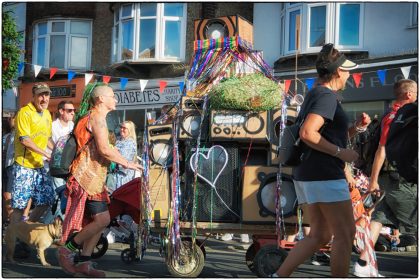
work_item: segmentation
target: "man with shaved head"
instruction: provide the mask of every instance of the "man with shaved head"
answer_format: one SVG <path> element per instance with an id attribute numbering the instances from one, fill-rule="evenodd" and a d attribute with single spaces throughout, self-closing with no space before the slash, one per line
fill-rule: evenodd
<path id="1" fill-rule="evenodd" d="M 63 234 L 62 241 L 67 243 L 58 249 L 58 260 L 64 271 L 70 274 L 94 277 L 105 277 L 105 272 L 96 269 L 91 261 L 91 255 L 104 229 L 110 222 L 110 217 L 108 209 L 109 198 L 105 184 L 107 169 L 111 161 L 121 165 L 125 168 L 141 171 L 141 165 L 127 160 L 115 149 L 109 143 L 108 131 L 106 117 L 109 112 L 115 110 L 117 101 L 111 88 L 105 85 L 93 86 L 89 85 L 83 96 L 89 95 L 88 113 L 78 119 L 74 129 L 74 134 L 76 138 L 78 154 L 71 167 L 71 175 L 67 182 L 68 201 L 63 226 Z M 75 231 L 79 232 L 68 239 L 69 234 Z M 76 250 L 82 248 L 81 254 L 76 256 Z"/>

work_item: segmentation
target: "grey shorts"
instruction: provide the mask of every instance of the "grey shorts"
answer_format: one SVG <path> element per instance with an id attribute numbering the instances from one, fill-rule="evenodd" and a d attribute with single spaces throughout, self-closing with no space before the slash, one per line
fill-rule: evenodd
<path id="1" fill-rule="evenodd" d="M 417 196 L 417 186 L 418 185 L 406 182 L 403 178 L 399 179 L 392 176 L 392 174 L 384 173 L 379 178 L 379 184 L 381 189 L 385 190 L 385 197 L 378 205 L 372 215 L 372 220 L 388 226 L 393 226 L 400 229 L 401 233 L 415 235 L 417 234 L 418 211 Z"/>
<path id="2" fill-rule="evenodd" d="M 341 179 L 337 180 L 313 181 L 298 181 L 294 180 L 295 189 L 299 204 L 305 203 L 310 204 L 321 202 L 336 202 L 350 200 L 350 194 L 348 184 L 345 179 Z"/>

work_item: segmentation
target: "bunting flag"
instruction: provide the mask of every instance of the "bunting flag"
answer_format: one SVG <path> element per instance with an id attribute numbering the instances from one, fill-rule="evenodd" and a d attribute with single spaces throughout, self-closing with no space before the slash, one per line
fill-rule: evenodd
<path id="1" fill-rule="evenodd" d="M 284 81 L 285 87 L 285 92 L 286 94 L 289 90 L 291 84 L 291 80 L 286 80 Z"/>
<path id="2" fill-rule="evenodd" d="M 308 90 L 311 90 L 315 81 L 315 78 L 309 78 L 305 79 L 305 82 L 308 88 Z"/>
<path id="3" fill-rule="evenodd" d="M 408 79 L 411 68 L 411 66 L 407 66 L 405 67 L 401 67 L 401 71 L 403 74 L 405 79 Z"/>
<path id="4" fill-rule="evenodd" d="M 148 82 L 148 80 L 141 80 L 139 81 L 140 85 L 141 92 L 143 92 Z"/>
<path id="5" fill-rule="evenodd" d="M 385 84 L 386 70 L 377 70 L 377 74 L 380 80 L 382 85 L 384 85 Z"/>
<path id="6" fill-rule="evenodd" d="M 18 65 L 18 74 L 21 72 L 24 67 L 25 62 L 24 64 L 24 62 L 20 62 Z"/>
<path id="7" fill-rule="evenodd" d="M 166 87 L 167 86 L 167 82 L 165 81 L 160 81 L 159 84 L 160 89 L 160 93 L 162 93 Z"/>
<path id="8" fill-rule="evenodd" d="M 89 83 L 93 76 L 93 74 L 90 74 L 86 73 L 85 76 L 85 86 Z"/>
<path id="9" fill-rule="evenodd" d="M 123 90 L 124 90 L 128 81 L 128 78 L 120 78 L 120 89 Z"/>
<path id="10" fill-rule="evenodd" d="M 35 77 L 37 77 L 42 67 L 41 65 L 33 65 L 34 73 Z"/>
<path id="11" fill-rule="evenodd" d="M 52 78 L 56 73 L 58 69 L 59 68 L 50 68 L 50 79 L 52 79 Z"/>
<path id="12" fill-rule="evenodd" d="M 111 78 L 111 76 L 104 76 L 106 75 L 102 76 L 103 82 L 107 84 L 108 84 Z"/>
<path id="13" fill-rule="evenodd" d="M 352 76 L 354 81 L 357 88 L 359 87 L 362 76 L 362 73 L 353 73 Z"/>
<path id="14" fill-rule="evenodd" d="M 183 81 L 181 81 L 180 83 L 179 81 L 179 86 L 181 94 L 183 92 L 184 88 L 185 85 Z"/>
<path id="15" fill-rule="evenodd" d="M 69 82 L 73 79 L 76 74 L 74 71 L 69 71 L 68 74 L 68 82 Z"/>

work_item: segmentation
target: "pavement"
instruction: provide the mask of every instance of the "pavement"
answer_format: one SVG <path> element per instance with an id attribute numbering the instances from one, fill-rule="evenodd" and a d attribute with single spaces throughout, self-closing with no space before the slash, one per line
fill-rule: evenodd
<path id="1" fill-rule="evenodd" d="M 205 244 L 206 255 L 205 266 L 199 278 L 256 278 L 257 276 L 249 270 L 245 262 L 245 254 L 246 250 L 250 244 L 241 244 L 237 238 L 231 241 L 220 241 L 209 237 Z M 107 278 L 166 278 L 171 277 L 163 257 L 160 256 L 158 248 L 150 246 L 147 250 L 143 259 L 139 262 L 134 262 L 130 264 L 125 264 L 120 257 L 122 249 L 128 248 L 128 244 L 115 243 L 110 245 L 108 251 L 104 256 L 97 260 L 99 269 L 104 269 L 107 273 Z M 56 248 L 49 248 L 46 252 L 47 261 L 51 263 L 52 267 L 43 267 L 40 263 L 36 256 L 36 250 L 32 250 L 30 258 L 22 260 L 17 260 L 19 263 L 13 264 L 6 262 L 2 262 L 2 278 L 68 278 L 69 276 L 65 274 L 59 266 L 56 256 Z M 377 252 L 380 273 L 388 277 L 409 278 L 417 278 L 418 274 L 418 259 L 417 252 Z M 309 260 L 297 268 L 291 277 L 307 278 L 330 277 L 330 266 L 316 266 L 311 264 Z M 352 261 L 356 260 L 357 256 L 353 253 Z M 5 254 L 5 246 L 2 246 L 2 253 Z"/>

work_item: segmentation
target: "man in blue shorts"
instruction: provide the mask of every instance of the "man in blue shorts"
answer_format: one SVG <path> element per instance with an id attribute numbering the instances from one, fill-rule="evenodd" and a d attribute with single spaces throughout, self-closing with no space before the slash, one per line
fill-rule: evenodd
<path id="1" fill-rule="evenodd" d="M 33 96 L 32 101 L 20 109 L 16 117 L 15 151 L 13 169 L 14 182 L 12 188 L 12 204 L 13 212 L 11 216 L 11 223 L 19 222 L 22 218 L 23 212 L 31 198 L 35 207 L 29 217 L 29 221 L 37 222 L 45 211 L 54 202 L 54 191 L 51 184 L 51 181 L 44 167 L 43 156 L 50 160 L 50 154 L 46 152 L 46 147 L 53 148 L 53 143 L 51 139 L 51 129 L 52 125 L 51 116 L 48 107 L 51 91 L 49 87 L 46 83 L 36 83 L 32 89 Z"/>

